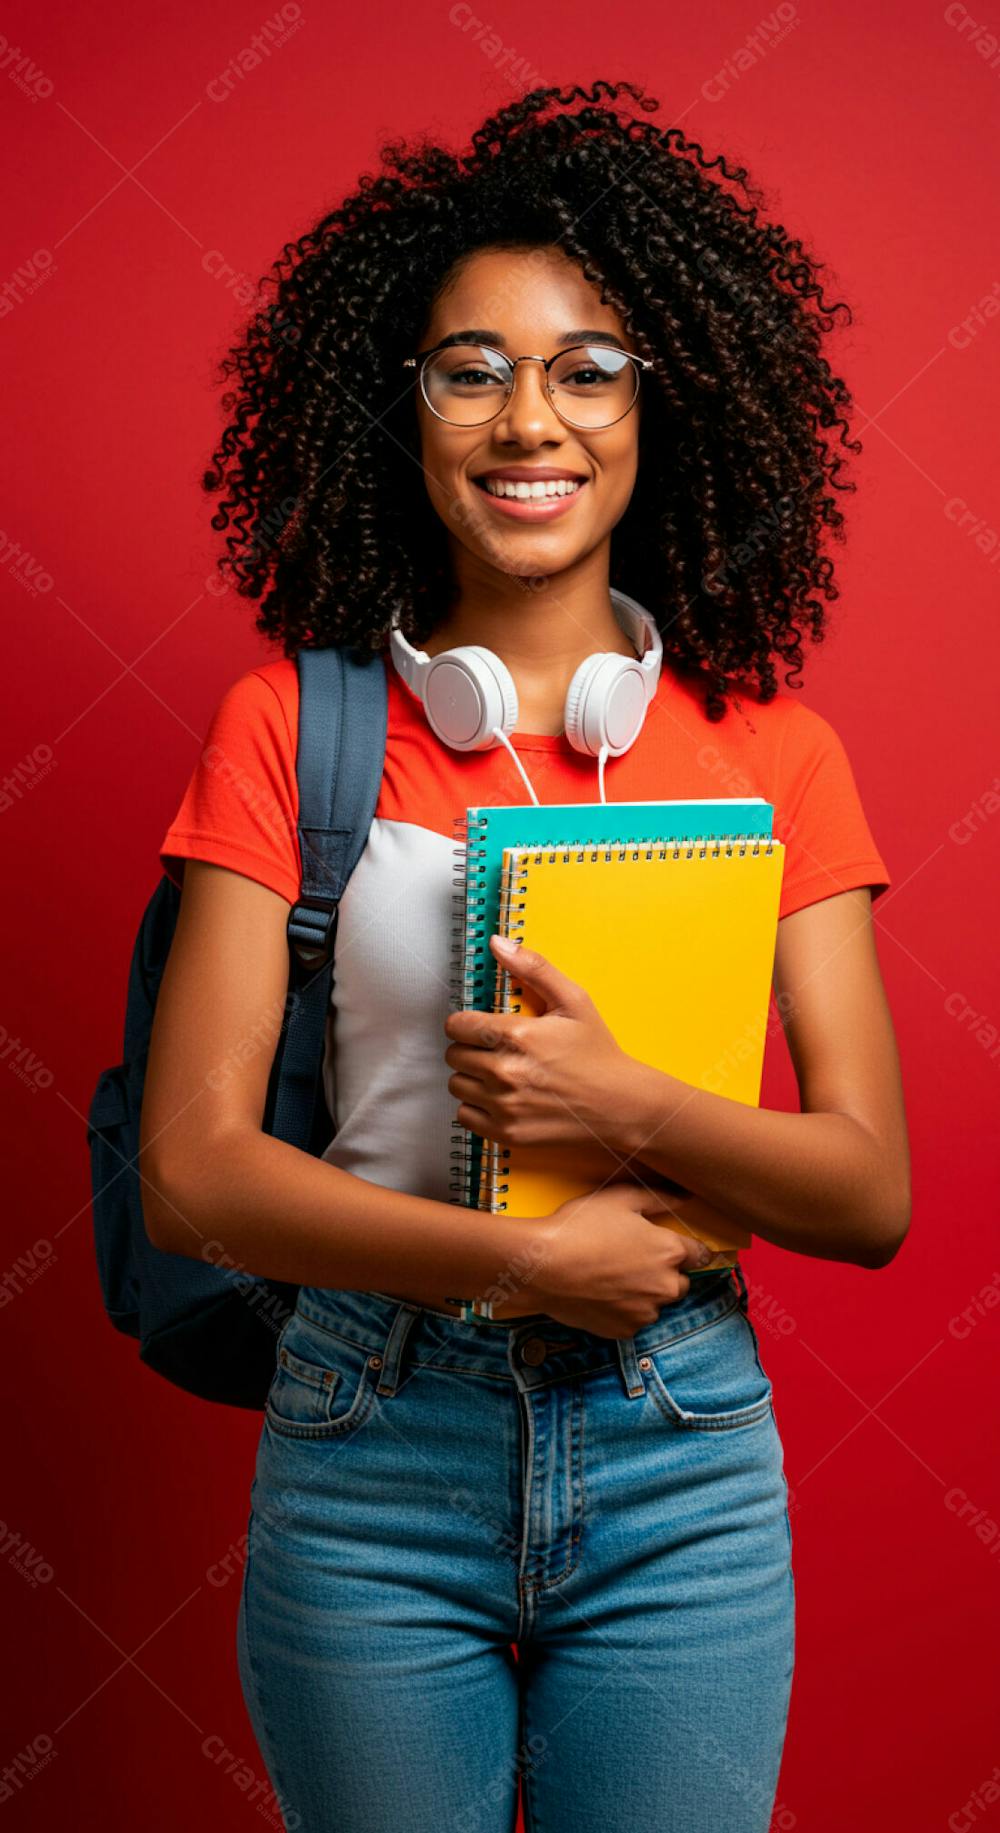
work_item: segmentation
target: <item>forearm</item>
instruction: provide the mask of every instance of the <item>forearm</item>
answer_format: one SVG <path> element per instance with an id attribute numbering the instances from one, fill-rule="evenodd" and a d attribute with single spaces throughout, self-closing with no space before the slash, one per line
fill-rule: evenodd
<path id="1" fill-rule="evenodd" d="M 406 1194 L 368 1181 L 256 1129 L 248 1128 L 206 1143 L 196 1165 L 143 1161 L 143 1204 L 149 1237 L 163 1249 L 288 1283 L 341 1289 L 376 1290 L 439 1308 L 448 1296 L 474 1296 L 501 1283 L 514 1294 L 530 1292 L 530 1279 L 544 1250 L 543 1225 Z"/>
<path id="2" fill-rule="evenodd" d="M 755 1107 L 695 1087 L 637 1061 L 627 1077 L 627 1096 L 615 1129 L 614 1148 L 633 1152 L 637 1161 L 663 1176 L 674 1178 L 752 1233 L 795 1252 L 863 1264 L 880 1264 L 894 1252 L 906 1227 L 903 1198 L 878 1140 L 849 1115 L 838 1112 L 791 1113 Z"/>

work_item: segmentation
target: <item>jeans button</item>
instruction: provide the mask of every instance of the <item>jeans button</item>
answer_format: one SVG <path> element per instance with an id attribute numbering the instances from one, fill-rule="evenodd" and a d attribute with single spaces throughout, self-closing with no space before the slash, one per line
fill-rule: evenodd
<path id="1" fill-rule="evenodd" d="M 521 1344 L 520 1352 L 522 1361 L 530 1366 L 538 1366 L 546 1359 L 546 1344 L 540 1337 L 530 1337 Z"/>

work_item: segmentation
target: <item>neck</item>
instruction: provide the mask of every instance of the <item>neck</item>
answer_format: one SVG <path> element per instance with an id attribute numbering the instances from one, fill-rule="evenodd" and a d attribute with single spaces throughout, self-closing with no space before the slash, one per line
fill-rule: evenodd
<path id="1" fill-rule="evenodd" d="M 464 644 L 479 644 L 495 652 L 510 670 L 518 693 L 518 731 L 538 734 L 561 733 L 564 728 L 563 712 L 569 683 L 583 659 L 599 650 L 635 657 L 637 648 L 619 622 L 612 605 L 605 562 L 599 571 L 591 554 L 578 570 L 527 581 L 490 571 L 460 584 L 455 602 L 423 646 L 428 656 Z"/>

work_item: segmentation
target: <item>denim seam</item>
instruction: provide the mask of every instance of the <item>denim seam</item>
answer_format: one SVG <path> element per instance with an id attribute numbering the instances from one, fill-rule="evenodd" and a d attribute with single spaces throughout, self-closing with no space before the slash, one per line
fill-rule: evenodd
<path id="1" fill-rule="evenodd" d="M 744 1316 L 752 1338 L 755 1355 L 758 1367 L 765 1380 L 769 1380 L 761 1356 L 759 1336 L 749 1311 L 745 1310 Z"/>
<path id="2" fill-rule="evenodd" d="M 643 1355 L 656 1355 L 673 1344 L 685 1341 L 691 1336 L 707 1329 L 712 1328 L 740 1309 L 738 1301 L 726 1306 L 724 1310 L 704 1318 L 693 1324 L 690 1330 L 671 1335 L 656 1344 L 644 1345 L 639 1353 Z"/>
<path id="3" fill-rule="evenodd" d="M 522 1578 L 524 1590 L 538 1593 L 560 1583 L 574 1572 L 579 1564 L 582 1539 L 585 1503 L 584 1486 L 584 1435 L 585 1409 L 582 1389 L 573 1395 L 574 1416 L 572 1453 L 579 1479 L 580 1511 L 579 1523 L 570 1528 L 570 1544 L 567 1563 L 559 1573 L 544 1579 Z"/>
<path id="4" fill-rule="evenodd" d="M 510 1375 L 497 1369 L 479 1366 L 461 1357 L 453 1359 L 439 1352 L 426 1360 L 417 1355 L 408 1358 L 411 1369 L 427 1369 L 435 1373 L 457 1373 L 508 1386 L 512 1380 Z M 691 1336 L 714 1326 L 740 1308 L 733 1304 L 720 1314 L 703 1319 L 688 1330 L 672 1335 L 656 1344 L 643 1346 L 639 1355 L 655 1355 L 672 1345 L 687 1341 Z M 612 1368 L 621 1368 L 616 1356 L 601 1363 L 591 1363 L 571 1373 L 557 1373 L 536 1379 L 532 1384 L 533 1389 L 543 1388 L 567 1380 L 603 1373 Z M 317 1328 L 326 1330 L 326 1334 L 349 1346 L 366 1353 L 381 1353 L 381 1348 L 335 1331 L 318 1323 L 307 1313 L 303 1313 Z"/>
<path id="5" fill-rule="evenodd" d="M 527 1769 L 519 1771 L 520 1777 L 520 1793 L 522 1813 L 525 1833 L 541 1833 L 541 1823 L 538 1816 L 531 1785 L 532 1779 Z M 526 1687 L 522 1692 L 520 1726 L 522 1748 L 530 1747 L 531 1735 L 528 1722 L 529 1718 L 530 1692 Z"/>
<path id="6" fill-rule="evenodd" d="M 531 1588 L 525 1579 L 523 1571 L 524 1558 L 530 1540 L 530 1517 L 535 1447 L 535 1428 L 533 1410 L 528 1396 L 520 1391 L 515 1385 L 515 1393 L 524 1436 L 522 1446 L 522 1464 L 523 1474 L 521 1504 L 523 1528 L 516 1572 L 518 1604 L 517 1638 L 519 1643 L 526 1636 L 530 1620 Z"/>
<path id="7" fill-rule="evenodd" d="M 450 1361 L 438 1352 L 426 1360 L 414 1355 L 409 1356 L 409 1364 L 413 1369 L 426 1368 L 442 1372 L 457 1372 L 508 1385 L 512 1377 L 486 1366 L 478 1366 L 460 1357 Z M 376 1343 L 370 1339 L 360 1340 L 341 1331 L 335 1330 L 320 1320 L 315 1313 L 300 1303 L 295 1314 L 304 1318 L 316 1328 L 337 1341 L 366 1354 L 383 1354 L 387 1338 L 384 1332 Z"/>
<path id="8" fill-rule="evenodd" d="M 270 1428 L 278 1437 L 316 1439 L 328 1439 L 346 1434 L 359 1427 L 367 1418 L 371 1411 L 374 1400 L 374 1389 L 368 1378 L 367 1367 L 362 1373 L 357 1394 L 349 1411 L 339 1419 L 308 1425 L 287 1421 L 275 1410 L 269 1397 L 265 1405 L 265 1418 Z"/>
<path id="9" fill-rule="evenodd" d="M 680 1343 L 699 1331 L 712 1327 L 741 1308 L 738 1296 L 733 1295 L 729 1303 L 721 1292 L 714 1301 L 708 1314 L 691 1323 L 690 1328 L 671 1334 L 652 1344 L 642 1343 L 639 1354 L 656 1354 L 673 1343 Z M 438 1352 L 426 1363 L 418 1356 L 410 1356 L 411 1367 L 428 1367 L 441 1371 L 460 1372 L 506 1383 L 511 1378 L 490 1365 L 480 1364 L 462 1354 L 460 1350 L 453 1358 L 449 1352 Z M 329 1336 L 366 1353 L 382 1353 L 382 1342 L 363 1341 L 341 1331 L 333 1329 L 306 1303 L 299 1299 L 296 1313 Z M 597 1373 L 616 1365 L 612 1359 L 605 1363 L 590 1366 L 586 1372 Z M 436 1317 L 443 1315 L 422 1307 L 418 1308 Z M 518 1329 L 523 1329 L 525 1320 L 516 1320 Z M 472 1331 L 474 1327 L 458 1324 L 458 1328 Z M 448 1316 L 447 1322 L 454 1325 L 457 1321 Z M 553 1376 L 552 1380 L 565 1379 L 565 1376 Z"/>
<path id="10" fill-rule="evenodd" d="M 714 1415 L 685 1410 L 673 1399 L 668 1382 L 653 1362 L 647 1374 L 647 1388 L 662 1416 L 676 1428 L 698 1431 L 738 1431 L 757 1423 L 770 1411 L 773 1417 L 773 1392 L 769 1378 L 761 1363 L 752 1326 L 744 1313 L 754 1345 L 755 1362 L 762 1378 L 768 1384 L 768 1392 L 763 1399 L 744 1408 L 731 1409 Z M 742 1308 L 736 1303 L 719 1318 L 708 1321 L 698 1328 L 711 1328 Z M 687 1340 L 681 1337 L 659 1347 L 666 1349 L 672 1342 Z M 649 1350 L 651 1358 L 658 1350 Z"/>
<path id="11" fill-rule="evenodd" d="M 651 1388 L 652 1397 L 664 1418 L 679 1430 L 708 1431 L 739 1431 L 758 1423 L 766 1417 L 770 1407 L 770 1398 L 757 1404 L 754 1410 L 717 1415 L 695 1414 L 682 1415 L 679 1409 L 673 1412 L 668 1411 L 658 1394 Z"/>
<path id="12" fill-rule="evenodd" d="M 342 1379 L 340 1372 L 336 1370 L 327 1370 L 294 1355 L 282 1345 L 278 1350 L 277 1364 L 306 1386 L 329 1390 L 340 1383 Z"/>
<path id="13" fill-rule="evenodd" d="M 287 1787 L 283 1773 L 276 1759 L 277 1746 L 268 1713 L 265 1690 L 262 1684 L 261 1670 L 255 1655 L 250 1633 L 251 1613 L 249 1606 L 249 1586 L 254 1557 L 253 1539 L 256 1522 L 252 1517 L 250 1524 L 243 1581 L 243 1602 L 244 1632 L 249 1670 L 255 1691 L 262 1739 L 254 1728 L 272 1787 L 278 1798 L 278 1809 L 284 1826 L 286 1806 L 294 1808 L 294 1798 Z"/>

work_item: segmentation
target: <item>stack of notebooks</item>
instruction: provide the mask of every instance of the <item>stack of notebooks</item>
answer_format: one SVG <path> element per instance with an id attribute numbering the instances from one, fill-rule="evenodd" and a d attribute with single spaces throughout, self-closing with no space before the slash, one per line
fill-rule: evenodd
<path id="1" fill-rule="evenodd" d="M 585 988 L 624 1052 L 685 1082 L 754 1106 L 759 1100 L 784 857 L 783 843 L 772 839 L 773 808 L 760 798 L 468 808 L 457 824 L 453 1004 L 462 1009 L 540 1014 L 545 1006 L 512 970 L 501 969 L 488 946 L 491 933 L 500 933 L 533 948 Z M 526 1217 L 550 1214 L 563 1202 L 598 1186 L 573 1174 L 545 1146 L 504 1146 L 457 1126 L 452 1141 L 452 1202 Z M 715 1234 L 670 1219 L 669 1224 L 717 1249 L 705 1272 L 732 1265 L 752 1236 L 734 1224 Z"/>

